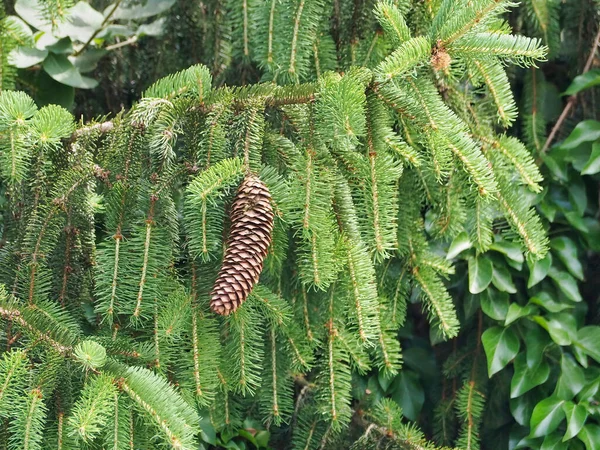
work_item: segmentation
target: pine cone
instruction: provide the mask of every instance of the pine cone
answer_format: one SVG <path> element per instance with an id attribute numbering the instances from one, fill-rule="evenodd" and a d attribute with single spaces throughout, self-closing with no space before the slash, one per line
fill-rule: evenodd
<path id="1" fill-rule="evenodd" d="M 271 242 L 274 215 L 271 203 L 271 195 L 266 185 L 257 176 L 247 175 L 239 187 L 230 212 L 231 226 L 223 263 L 211 294 L 211 309 L 218 314 L 227 315 L 236 310 L 245 300 L 258 280 L 263 267 L 263 262 Z"/>

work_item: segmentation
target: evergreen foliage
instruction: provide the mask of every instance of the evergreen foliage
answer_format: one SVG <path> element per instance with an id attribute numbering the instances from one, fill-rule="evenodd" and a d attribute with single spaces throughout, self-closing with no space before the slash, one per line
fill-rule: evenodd
<path id="1" fill-rule="evenodd" d="M 278 440 L 299 448 L 479 448 L 488 397 L 488 378 L 512 361 L 490 357 L 491 341 L 520 342 L 513 328 L 490 327 L 484 332 L 481 310 L 475 333 L 465 304 L 452 297 L 447 283 L 457 272 L 451 260 L 467 248 L 470 293 L 479 294 L 492 284 L 502 292 L 511 292 L 510 266 L 491 263 L 484 254 L 490 249 L 531 267 L 548 260 L 551 243 L 535 205 L 543 180 L 531 150 L 542 150 L 546 123 L 538 112 L 536 64 L 560 49 L 555 5 L 552 1 L 530 0 L 524 10 L 530 37 L 514 34 L 503 18 L 517 3 L 507 0 L 379 1 L 274 0 L 262 2 L 208 2 L 202 14 L 211 15 L 210 30 L 203 37 L 214 51 L 205 62 L 168 76 L 151 85 L 129 111 L 77 125 L 69 112 L 58 106 L 38 107 L 26 93 L 10 91 L 10 69 L 0 95 L 0 181 L 5 194 L 0 252 L 0 310 L 3 350 L 0 366 L 0 416 L 6 425 L 0 439 L 10 449 L 139 448 L 193 449 L 233 443 L 237 433 L 256 443 L 260 433 L 248 433 L 247 414 L 260 420 Z M 210 293 L 219 272 L 231 223 L 229 211 L 237 186 L 248 172 L 260 178 L 270 190 L 275 217 L 271 242 L 260 281 L 236 312 L 224 318 L 210 311 Z M 454 388 L 443 387 L 428 439 L 415 423 L 419 409 L 402 394 L 415 385 L 415 347 L 404 352 L 398 336 L 410 309 L 417 309 L 432 342 L 457 342 L 462 328 L 468 344 L 447 357 L 442 371 Z M 525 87 L 524 144 L 506 130 L 516 121 L 518 109 L 507 70 L 516 64 L 533 74 Z M 394 401 L 356 379 L 371 372 L 382 386 L 394 384 Z M 58 21 L 71 2 L 42 2 L 45 20 Z M 445 259 L 441 247 L 463 241 L 468 243 Z M 1 31 L 0 52 L 10 48 L 12 38 Z M 552 330 L 546 317 L 536 316 L 530 320 Z M 573 351 L 580 362 L 587 350 Z M 349 424 L 358 420 L 359 436 Z"/>

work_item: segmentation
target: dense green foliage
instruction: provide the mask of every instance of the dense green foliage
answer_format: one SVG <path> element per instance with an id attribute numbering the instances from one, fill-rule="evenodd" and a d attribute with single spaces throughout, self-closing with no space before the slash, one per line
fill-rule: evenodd
<path id="1" fill-rule="evenodd" d="M 0 391 L 1 445 L 9 449 L 260 448 L 588 448 L 600 446 L 600 329 L 594 299 L 580 289 L 600 248 L 597 187 L 600 164 L 600 122 L 569 123 L 596 112 L 593 93 L 600 77 L 595 69 L 568 83 L 583 70 L 598 25 L 599 7 L 592 1 L 525 0 L 521 6 L 509 0 L 448 0 L 360 2 L 315 0 L 178 2 L 167 0 L 92 2 L 21 0 L 2 22 L 2 91 L 0 95 L 0 186 L 5 196 L 1 205 L 0 290 Z M 218 271 L 229 225 L 227 211 L 236 188 L 246 171 L 257 173 L 270 189 L 276 214 L 273 240 L 261 279 L 244 305 L 229 317 L 217 316 L 208 309 L 209 292 Z M 555 147 L 546 146 L 548 126 L 560 113 L 559 90 L 566 90 L 573 113 Z M 544 76 L 544 64 L 569 67 L 562 79 Z M 65 108 L 73 107 L 87 117 L 78 123 Z"/>

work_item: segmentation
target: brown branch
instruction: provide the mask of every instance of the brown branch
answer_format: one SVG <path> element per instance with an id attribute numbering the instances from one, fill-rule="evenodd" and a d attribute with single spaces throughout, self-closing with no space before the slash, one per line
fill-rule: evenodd
<path id="1" fill-rule="evenodd" d="M 542 154 L 546 153 L 565 121 L 571 110 L 575 104 L 578 94 L 574 94 L 569 99 L 546 141 L 544 146 L 541 151 Z M 600 27 L 595 38 L 589 57 L 583 70 L 582 75 L 588 72 L 591 68 L 597 47 L 600 45 Z"/>

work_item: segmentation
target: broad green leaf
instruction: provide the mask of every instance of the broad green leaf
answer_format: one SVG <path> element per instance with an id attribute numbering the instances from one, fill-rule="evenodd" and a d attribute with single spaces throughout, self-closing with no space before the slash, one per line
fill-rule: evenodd
<path id="1" fill-rule="evenodd" d="M 574 340 L 574 344 L 595 360 L 600 363 L 600 327 L 596 326 L 586 326 L 578 331 L 576 339 Z"/>
<path id="2" fill-rule="evenodd" d="M 528 260 L 528 264 L 530 272 L 527 288 L 530 288 L 537 284 L 544 279 L 547 275 L 550 267 L 552 263 L 552 256 L 549 252 L 544 259 L 540 260 L 536 260 L 532 262 Z"/>
<path id="3" fill-rule="evenodd" d="M 416 420 L 424 403 L 424 392 L 417 375 L 413 372 L 408 370 L 401 370 L 395 380 L 392 387 L 393 391 L 392 398 L 402 409 L 403 415 L 410 420 Z"/>
<path id="4" fill-rule="evenodd" d="M 588 416 L 588 413 L 585 407 L 581 405 L 575 404 L 571 401 L 567 401 L 563 406 L 563 409 L 565 413 L 567 422 L 567 429 L 563 438 L 563 442 L 573 438 L 580 432 L 583 427 Z"/>
<path id="5" fill-rule="evenodd" d="M 468 263 L 469 287 L 469 291 L 474 294 L 480 293 L 486 289 L 492 281 L 493 273 L 493 266 L 491 260 L 484 256 L 470 257 Z"/>
<path id="6" fill-rule="evenodd" d="M 74 41 L 78 41 L 85 44 L 103 25 L 104 17 L 100 12 L 96 10 L 88 3 L 81 1 L 68 10 L 68 18 L 64 23 L 60 24 L 61 34 L 69 36 Z"/>
<path id="7" fill-rule="evenodd" d="M 177 0 L 148 0 L 143 3 L 132 4 L 129 6 L 119 6 L 112 16 L 115 19 L 138 20 L 150 17 L 166 11 L 174 5 Z M 112 6 L 109 6 L 105 11 L 105 15 L 111 10 Z"/>
<path id="8" fill-rule="evenodd" d="M 140 25 L 136 31 L 136 35 L 141 36 L 159 36 L 163 34 L 166 21 L 166 18 L 162 17 L 148 24 Z"/>
<path id="9" fill-rule="evenodd" d="M 82 54 L 76 57 L 70 56 L 69 59 L 74 66 L 78 69 L 80 73 L 86 73 L 94 70 L 101 58 L 107 54 L 107 51 L 102 49 L 96 49 L 92 48 L 87 50 Z"/>
<path id="10" fill-rule="evenodd" d="M 574 212 L 580 216 L 584 216 L 587 206 L 588 201 L 587 198 L 587 189 L 583 179 L 579 174 L 575 174 L 569 178 L 570 180 L 567 187 L 570 205 L 574 208 Z M 582 169 L 588 157 L 588 152 L 585 152 L 585 158 L 581 161 L 581 165 L 580 169 Z M 578 170 L 574 163 L 574 168 Z"/>
<path id="11" fill-rule="evenodd" d="M 526 343 L 527 366 L 532 370 L 540 364 L 545 356 L 545 350 L 552 342 L 549 336 L 542 328 L 533 326 L 526 329 L 524 340 Z"/>
<path id="12" fill-rule="evenodd" d="M 600 450 L 600 427 L 596 424 L 589 423 L 583 427 L 577 436 L 585 445 L 587 450 Z"/>
<path id="13" fill-rule="evenodd" d="M 489 378 L 490 377 L 505 367 L 517 354 L 520 348 L 520 341 L 515 331 L 511 328 L 497 327 L 488 328 L 482 335 L 482 341 L 487 358 Z"/>
<path id="14" fill-rule="evenodd" d="M 585 73 L 574 78 L 572 82 L 563 95 L 571 96 L 576 94 L 584 90 L 600 84 L 600 69 L 594 69 Z"/>
<path id="15" fill-rule="evenodd" d="M 593 120 L 587 120 L 579 123 L 567 138 L 560 146 L 562 149 L 571 150 L 586 142 L 595 141 L 600 138 L 600 122 Z"/>
<path id="16" fill-rule="evenodd" d="M 566 416 L 562 407 L 565 402 L 555 397 L 554 397 L 550 397 L 543 400 L 536 405 L 533 411 L 530 422 L 530 437 L 539 437 L 547 435 L 557 429 L 557 428 Z"/>
<path id="17" fill-rule="evenodd" d="M 454 258 L 464 251 L 470 249 L 472 246 L 472 244 L 467 233 L 466 232 L 462 232 L 456 236 L 453 240 L 448 250 L 446 257 L 447 261 Z"/>
<path id="18" fill-rule="evenodd" d="M 590 231 L 586 222 L 581 215 L 574 211 L 570 211 L 564 212 L 563 213 L 567 219 L 568 222 L 577 230 L 581 232 L 586 234 Z"/>
<path id="19" fill-rule="evenodd" d="M 510 271 L 506 267 L 502 266 L 493 266 L 493 271 L 492 282 L 495 287 L 501 291 L 513 294 L 517 292 L 517 290 L 512 278 Z"/>
<path id="20" fill-rule="evenodd" d="M 561 370 L 555 393 L 556 397 L 566 400 L 571 400 L 582 390 L 585 385 L 585 376 L 581 367 L 569 354 L 563 353 L 561 360 Z"/>
<path id="21" fill-rule="evenodd" d="M 539 395 L 533 392 L 528 392 L 521 396 L 510 399 L 510 411 L 516 422 L 523 427 L 528 427 L 533 410 L 538 400 Z"/>
<path id="22" fill-rule="evenodd" d="M 55 80 L 63 84 L 77 88 L 88 89 L 92 89 L 98 85 L 97 81 L 91 78 L 82 76 L 74 65 L 69 60 L 66 56 L 60 55 L 50 54 L 46 59 L 43 66 L 45 71 Z"/>
<path id="23" fill-rule="evenodd" d="M 553 266 L 549 271 L 549 275 L 555 283 L 556 287 L 562 291 L 569 300 L 576 302 L 582 301 L 582 299 L 576 279 L 570 274 L 564 270 L 560 270 Z"/>
<path id="24" fill-rule="evenodd" d="M 583 168 L 581 172 L 582 175 L 592 175 L 600 172 L 600 141 L 598 141 L 593 143 L 592 150 L 591 154 L 589 159 Z"/>
<path id="25" fill-rule="evenodd" d="M 554 313 L 563 311 L 567 309 L 573 308 L 573 304 L 562 302 L 557 301 L 549 292 L 545 291 L 541 291 L 530 299 L 530 303 L 535 304 L 541 306 L 548 311 Z"/>
<path id="26" fill-rule="evenodd" d="M 516 303 L 511 303 L 506 316 L 504 325 L 507 326 L 522 317 L 525 317 L 534 314 L 538 312 L 538 308 L 531 304 L 529 304 L 522 306 Z"/>
<path id="27" fill-rule="evenodd" d="M 525 354 L 521 353 L 515 358 L 514 365 L 514 373 L 511 382 L 511 398 L 518 397 L 529 391 L 535 387 L 540 385 L 546 382 L 550 373 L 550 368 L 547 362 L 544 361 L 533 369 L 528 367 Z"/>
<path id="28" fill-rule="evenodd" d="M 501 240 L 503 241 L 498 241 L 491 245 L 489 249 L 502 253 L 509 259 L 515 262 L 519 263 L 523 263 L 524 259 L 523 252 L 519 244 L 511 241 Z"/>
<path id="29" fill-rule="evenodd" d="M 562 434 L 558 432 L 554 432 L 546 436 L 545 437 L 539 449 L 540 450 L 568 450 L 568 445 L 562 441 Z"/>
<path id="30" fill-rule="evenodd" d="M 48 54 L 48 50 L 40 50 L 34 47 L 17 47 L 10 52 L 8 56 L 8 60 L 9 64 L 18 68 L 25 68 L 33 66 L 40 63 L 45 59 Z"/>
<path id="31" fill-rule="evenodd" d="M 556 344 L 563 346 L 569 345 L 576 339 L 577 333 L 577 329 L 575 319 L 573 316 L 565 313 L 559 313 L 554 315 L 554 317 L 548 320 L 544 317 L 538 316 L 534 316 L 532 319 L 545 329 Z"/>
<path id="32" fill-rule="evenodd" d="M 572 239 L 562 236 L 551 240 L 551 248 L 555 251 L 559 258 L 567 268 L 571 274 L 581 280 L 585 279 L 584 278 L 583 268 L 577 253 L 577 244 Z"/>
<path id="33" fill-rule="evenodd" d="M 597 394 L 600 389 L 600 378 L 596 378 L 585 386 L 580 392 L 577 397 L 581 401 L 592 401 Z"/>
<path id="34" fill-rule="evenodd" d="M 503 321 L 506 317 L 509 307 L 509 296 L 507 293 L 498 291 L 492 288 L 488 288 L 481 293 L 479 297 L 482 310 L 487 316 L 495 320 Z"/>
<path id="35" fill-rule="evenodd" d="M 42 11 L 43 6 L 40 0 L 17 0 L 14 6 L 16 12 L 23 20 L 36 29 L 47 32 L 52 32 L 52 24 L 44 18 Z"/>

